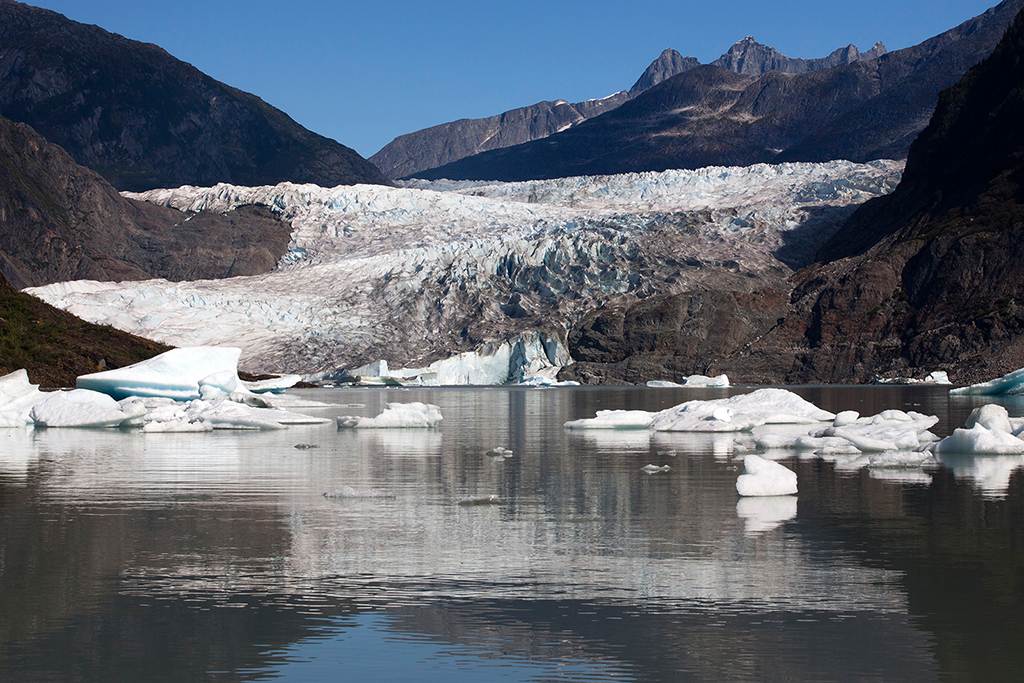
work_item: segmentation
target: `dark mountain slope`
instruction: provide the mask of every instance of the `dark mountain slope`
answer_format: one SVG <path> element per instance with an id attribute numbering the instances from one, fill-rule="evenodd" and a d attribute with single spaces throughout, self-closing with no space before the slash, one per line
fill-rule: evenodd
<path id="1" fill-rule="evenodd" d="M 414 175 L 420 177 L 431 169 L 486 151 L 509 148 L 522 143 L 542 139 L 610 111 L 664 81 L 701 65 L 696 58 L 681 56 L 676 50 L 666 49 L 648 67 L 628 92 L 619 92 L 609 97 L 571 104 L 564 101 L 544 102 L 483 119 L 465 119 L 417 131 L 398 137 L 369 159 L 390 176 L 398 178 Z M 758 75 L 772 69 L 793 73 L 802 73 L 843 63 L 873 58 L 886 52 L 880 43 L 863 55 L 852 45 L 837 50 L 827 57 L 819 59 L 792 59 L 748 37 L 738 42 L 714 64 L 737 73 Z M 535 153 L 540 160 L 544 153 Z"/>
<path id="2" fill-rule="evenodd" d="M 141 190 L 190 184 L 206 186 L 224 182 L 247 185 L 275 184 L 280 181 L 311 182 L 326 186 L 359 183 L 388 183 L 382 174 L 354 151 L 334 141 L 312 133 L 255 96 L 220 83 L 154 45 L 135 42 L 93 26 L 76 23 L 56 13 L 7 0 L 0 0 L 0 115 L 32 126 L 44 137 L 67 150 L 78 163 L 97 171 L 119 190 Z"/>
<path id="3" fill-rule="evenodd" d="M 110 327 L 90 324 L 68 313 L 54 308 L 31 296 L 18 292 L 0 276 L 0 376 L 21 369 L 27 370 L 30 381 L 46 388 L 74 387 L 78 375 L 129 365 L 167 351 L 170 347 L 133 336 Z"/>
<path id="4" fill-rule="evenodd" d="M 73 279 L 117 280 L 162 277 L 173 280 L 209 278 L 269 272 L 289 245 L 291 227 L 262 208 L 242 207 L 226 215 L 204 213 L 192 215 L 124 198 L 98 174 L 75 163 L 63 149 L 44 140 L 28 126 L 0 117 L 0 273 L 17 288 Z"/>
<path id="5" fill-rule="evenodd" d="M 1022 10 L 990 57 L 968 71 L 956 86 L 944 91 L 929 125 L 912 145 L 903 179 L 895 193 L 866 203 L 819 253 L 828 263 L 811 265 L 794 276 L 795 287 L 783 319 L 766 331 L 762 325 L 776 311 L 758 302 L 742 302 L 705 311 L 693 305 L 701 292 L 668 304 L 644 301 L 625 310 L 595 311 L 570 333 L 572 357 L 585 361 L 562 372 L 567 377 L 603 382 L 724 373 L 741 383 L 867 383 L 877 376 L 922 377 L 939 368 L 961 383 L 981 381 L 1024 366 L 1024 125 L 1024 14 Z M 702 344 L 672 342 L 681 332 L 660 345 L 629 330 L 662 329 L 690 330 L 694 321 L 714 330 L 763 331 L 759 337 L 747 333 L 745 347 L 720 342 L 721 331 Z"/>
<path id="6" fill-rule="evenodd" d="M 904 157 L 914 136 L 926 125 L 940 90 L 953 84 L 969 68 L 991 52 L 1024 0 L 1007 0 L 995 8 L 943 34 L 914 47 L 828 69 L 793 75 L 770 71 L 759 76 L 738 75 L 713 67 L 700 67 L 672 77 L 612 111 L 542 140 L 474 156 L 416 175 L 428 179 L 526 180 L 567 176 L 767 162 L 845 158 L 857 161 Z"/>

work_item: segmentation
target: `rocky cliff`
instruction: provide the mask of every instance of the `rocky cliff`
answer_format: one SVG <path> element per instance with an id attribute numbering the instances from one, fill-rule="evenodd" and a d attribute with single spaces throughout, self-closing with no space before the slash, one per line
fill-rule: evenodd
<path id="1" fill-rule="evenodd" d="M 173 280 L 212 278 L 261 273 L 271 270 L 288 247 L 292 227 L 263 207 L 241 206 L 228 213 L 186 213 L 124 198 L 98 174 L 77 164 L 63 149 L 43 139 L 28 126 L 0 117 L 0 273 L 17 288 L 75 279 L 132 280 L 161 277 Z"/>
<path id="2" fill-rule="evenodd" d="M 255 96 L 220 83 L 154 45 L 134 42 L 96 27 L 73 22 L 56 13 L 7 0 L 0 0 L 0 115 L 33 126 L 43 137 L 67 150 L 77 162 L 102 174 L 116 189 L 140 190 L 189 184 L 204 186 L 225 182 L 259 185 L 284 181 L 316 183 L 325 186 L 359 183 L 389 183 L 383 175 L 354 151 L 334 141 L 312 133 Z"/>
<path id="3" fill-rule="evenodd" d="M 680 73 L 647 90 L 616 109 L 541 140 L 483 153 L 416 175 L 428 179 L 520 180 L 722 165 L 746 165 L 763 162 L 841 159 L 861 161 L 882 158 L 904 158 L 914 137 L 926 126 L 940 91 L 956 82 L 972 66 L 990 54 L 1024 0 L 1008 0 L 983 14 L 917 46 L 826 69 L 792 75 L 773 70 L 756 76 L 740 74 L 713 66 L 703 66 Z"/>
<path id="4" fill-rule="evenodd" d="M 700 307 L 705 293 L 592 312 L 570 334 L 570 353 L 582 362 L 563 371 L 563 376 L 598 382 L 631 381 L 661 376 L 674 378 L 694 372 L 729 374 L 734 381 L 756 383 L 860 383 L 880 377 L 923 377 L 933 370 L 947 370 L 955 382 L 971 383 L 1024 367 L 1024 126 L 1024 14 L 1022 10 L 990 57 L 967 72 L 957 85 L 942 92 L 933 118 L 911 147 L 903 179 L 893 194 L 866 202 L 818 253 L 820 262 L 795 274 L 789 306 L 755 302 L 767 315 L 756 321 L 748 301 Z M 730 328 L 752 329 L 743 349 L 727 340 Z M 778 321 L 765 326 L 777 312 Z M 663 330 L 654 336 L 643 330 Z"/>
<path id="5" fill-rule="evenodd" d="M 877 42 L 869 51 L 862 53 L 853 44 L 837 49 L 825 58 L 807 59 L 787 57 L 771 47 L 759 43 L 750 35 L 734 44 L 725 54 L 710 64 L 741 74 L 757 76 L 774 70 L 790 74 L 799 74 L 855 62 L 872 60 L 886 54 L 887 50 L 881 42 Z"/>

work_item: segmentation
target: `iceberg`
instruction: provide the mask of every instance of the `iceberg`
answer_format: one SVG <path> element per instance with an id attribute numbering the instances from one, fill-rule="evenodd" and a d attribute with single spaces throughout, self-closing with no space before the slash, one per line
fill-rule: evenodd
<path id="1" fill-rule="evenodd" d="M 31 407 L 44 398 L 45 394 L 39 390 L 38 385 L 30 384 L 26 369 L 19 369 L 0 378 L 0 427 L 16 427 L 34 423 L 30 415 Z"/>
<path id="2" fill-rule="evenodd" d="M 758 390 L 724 399 L 690 401 L 656 414 L 648 428 L 658 431 L 746 431 L 763 424 L 814 424 L 835 418 L 834 414 L 820 409 L 792 392 L 782 389 L 771 388 Z"/>
<path id="3" fill-rule="evenodd" d="M 377 417 L 347 416 L 338 416 L 337 421 L 338 429 L 397 428 L 436 428 L 443 418 L 437 405 L 418 402 L 409 403 L 387 403 L 384 410 Z"/>
<path id="4" fill-rule="evenodd" d="M 119 400 L 130 396 L 147 397 L 164 397 L 184 401 L 232 393 L 242 388 L 237 375 L 237 366 L 241 352 L 240 348 L 204 346 L 174 349 L 144 361 L 126 367 L 79 376 L 76 383 L 77 388 L 101 392 Z"/>
<path id="5" fill-rule="evenodd" d="M 1010 433 L 997 429 L 991 429 L 981 424 L 976 424 L 969 429 L 961 428 L 954 429 L 951 435 L 937 442 L 928 445 L 928 449 L 935 453 L 982 454 L 989 455 L 1011 455 L 1024 454 L 1024 441 Z"/>
<path id="6" fill-rule="evenodd" d="M 60 391 L 51 393 L 31 408 L 30 416 L 36 425 L 43 427 L 115 427 L 138 415 L 123 412 L 120 405 L 107 394 L 85 389 L 76 389 L 69 391 Z"/>
<path id="7" fill-rule="evenodd" d="M 989 381 L 968 386 L 951 389 L 949 393 L 953 395 L 974 395 L 979 396 L 1002 395 L 1017 395 L 1024 394 L 1024 368 L 1008 373 L 1001 377 Z"/>
<path id="8" fill-rule="evenodd" d="M 737 493 L 741 496 L 785 496 L 797 493 L 797 477 L 795 473 L 779 463 L 762 458 L 756 455 L 746 455 L 744 459 L 744 471 L 738 478 L 736 484 Z"/>

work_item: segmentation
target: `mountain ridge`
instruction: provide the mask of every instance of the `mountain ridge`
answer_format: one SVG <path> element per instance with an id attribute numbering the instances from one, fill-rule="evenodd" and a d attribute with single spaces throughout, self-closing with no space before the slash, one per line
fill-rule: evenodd
<path id="1" fill-rule="evenodd" d="M 388 185 L 390 181 L 352 149 L 307 130 L 258 97 L 219 82 L 153 44 L 137 42 L 93 26 L 71 21 L 57 13 L 10 0 L 0 0 L 0 115 L 32 126 L 36 131 L 71 154 L 79 164 L 95 169 L 118 189 L 139 190 L 188 184 L 211 185 L 226 181 L 260 186 L 284 181 L 311 182 L 327 186 L 363 182 Z"/>
<path id="2" fill-rule="evenodd" d="M 520 181 L 547 178 L 769 162 L 847 159 L 860 162 L 881 158 L 902 158 L 931 115 L 940 90 L 953 84 L 965 71 L 989 54 L 1024 1 L 1006 0 L 994 8 L 916 46 L 884 54 L 876 58 L 794 75 L 772 70 L 758 76 L 736 74 L 714 66 L 697 67 L 671 77 L 611 111 L 541 140 L 479 154 L 415 176 L 428 179 Z"/>

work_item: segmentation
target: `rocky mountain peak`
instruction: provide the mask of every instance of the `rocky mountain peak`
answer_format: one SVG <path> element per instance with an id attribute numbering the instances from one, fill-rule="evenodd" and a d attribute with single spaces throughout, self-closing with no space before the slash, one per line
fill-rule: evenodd
<path id="1" fill-rule="evenodd" d="M 630 98 L 675 75 L 694 68 L 700 65 L 699 61 L 693 57 L 683 57 L 675 49 L 667 48 L 647 68 L 629 91 Z"/>
<path id="2" fill-rule="evenodd" d="M 852 44 L 833 51 L 828 57 L 813 59 L 791 58 L 771 47 L 760 43 L 751 36 L 747 36 L 734 44 L 725 54 L 711 64 L 742 74 L 757 76 L 773 70 L 795 74 L 833 67 L 842 64 L 877 58 L 888 51 L 879 40 L 868 52 L 862 53 Z"/>

